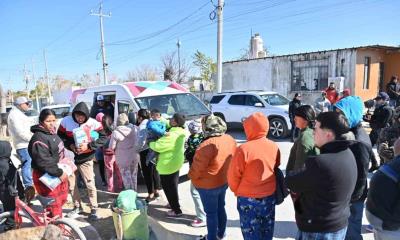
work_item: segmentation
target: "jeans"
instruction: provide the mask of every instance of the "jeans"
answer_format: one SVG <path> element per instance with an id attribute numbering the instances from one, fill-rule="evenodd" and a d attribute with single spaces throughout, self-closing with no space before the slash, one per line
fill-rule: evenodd
<path id="1" fill-rule="evenodd" d="M 347 227 L 335 232 L 326 233 L 322 233 L 306 232 L 298 231 L 296 238 L 296 240 L 344 240 L 346 235 L 347 229 Z"/>
<path id="2" fill-rule="evenodd" d="M 371 225 L 374 227 L 374 239 L 377 240 L 396 240 L 400 239 L 400 229 L 393 231 L 384 230 L 382 227 L 382 225 L 383 221 L 379 218 L 374 215 L 367 210 L 366 211 L 366 216 Z"/>
<path id="3" fill-rule="evenodd" d="M 267 197 L 261 198 L 257 198 L 237 197 L 237 207 L 240 217 L 240 224 L 243 237 L 246 240 L 272 240 L 273 238 L 274 227 L 275 219 L 275 197 L 276 196 L 272 195 Z"/>
<path id="4" fill-rule="evenodd" d="M 199 193 L 192 183 L 191 182 L 190 189 L 191 195 L 195 206 L 196 216 L 199 220 L 204 221 L 202 222 L 206 221 L 206 215 L 204 211 L 204 210 Z"/>
<path id="5" fill-rule="evenodd" d="M 350 212 L 351 214 L 348 220 L 348 226 L 345 240 L 361 240 L 363 239 L 361 235 L 362 220 L 364 207 L 364 203 L 363 201 L 359 201 L 350 204 Z"/>
<path id="6" fill-rule="evenodd" d="M 207 224 L 207 240 L 217 240 L 217 235 L 219 239 L 225 236 L 227 221 L 227 217 L 225 209 L 225 198 L 227 187 L 227 185 L 223 185 L 223 186 L 212 189 L 207 189 L 197 188 L 201 198 L 204 208 L 206 214 Z"/>
<path id="7" fill-rule="evenodd" d="M 25 188 L 29 186 L 33 186 L 32 172 L 31 168 L 31 164 L 32 160 L 28 152 L 27 148 L 22 148 L 24 149 L 17 149 L 16 151 L 19 157 L 22 161 L 22 166 L 21 170 L 23 182 Z"/>

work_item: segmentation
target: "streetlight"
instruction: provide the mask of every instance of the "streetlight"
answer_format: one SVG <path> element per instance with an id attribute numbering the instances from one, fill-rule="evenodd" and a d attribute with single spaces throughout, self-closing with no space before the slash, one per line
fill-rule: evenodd
<path id="1" fill-rule="evenodd" d="M 178 80 L 177 82 L 180 83 L 181 66 L 180 57 L 180 49 L 181 43 L 179 39 L 178 39 L 176 44 L 178 49 L 178 77 L 177 81 Z"/>

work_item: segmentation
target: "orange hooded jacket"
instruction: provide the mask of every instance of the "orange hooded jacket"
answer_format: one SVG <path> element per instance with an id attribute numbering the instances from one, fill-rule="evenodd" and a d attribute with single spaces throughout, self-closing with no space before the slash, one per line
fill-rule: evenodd
<path id="1" fill-rule="evenodd" d="M 280 152 L 278 146 L 272 141 L 266 138 L 269 127 L 269 122 L 267 118 L 263 113 L 258 112 L 249 116 L 243 123 L 244 128 L 248 142 L 243 144 L 237 148 L 230 165 L 228 172 L 228 182 L 230 189 L 234 192 L 236 196 L 254 198 L 260 198 L 270 196 L 275 192 L 276 182 L 274 172 L 274 168 L 280 166 Z"/>

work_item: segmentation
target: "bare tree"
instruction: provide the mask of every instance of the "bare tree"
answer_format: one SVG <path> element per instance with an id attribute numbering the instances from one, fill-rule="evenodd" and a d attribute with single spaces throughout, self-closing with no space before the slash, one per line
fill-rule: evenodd
<path id="1" fill-rule="evenodd" d="M 179 83 L 183 82 L 188 79 L 189 74 L 192 66 L 191 65 L 190 61 L 188 61 L 184 58 L 178 59 L 176 50 L 172 52 L 169 52 L 162 56 L 161 58 L 161 62 L 162 66 L 161 71 L 163 73 L 167 70 L 172 73 L 172 78 L 170 79 Z M 180 68 L 179 65 L 179 60 L 180 62 Z M 178 75 L 179 77 L 181 79 L 178 79 Z"/>
<path id="2" fill-rule="evenodd" d="M 67 89 L 71 87 L 74 83 L 72 80 L 68 80 L 63 77 L 65 76 L 60 75 L 56 75 L 52 80 L 51 89 L 54 91 Z"/>
<path id="3" fill-rule="evenodd" d="M 127 81 L 155 81 L 160 78 L 160 76 L 156 68 L 149 65 L 140 65 L 142 66 L 138 67 L 134 70 L 127 73 Z"/>

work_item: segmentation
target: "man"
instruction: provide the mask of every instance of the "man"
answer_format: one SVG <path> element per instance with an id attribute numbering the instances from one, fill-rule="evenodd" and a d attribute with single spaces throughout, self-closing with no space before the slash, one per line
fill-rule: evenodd
<path id="1" fill-rule="evenodd" d="M 325 91 L 324 90 L 321 94 L 321 97 L 316 99 L 314 107 L 317 115 L 322 112 L 326 112 L 330 110 L 331 109 L 331 105 L 330 101 L 326 98 L 326 94 L 327 95 Z"/>
<path id="2" fill-rule="evenodd" d="M 380 92 L 376 98 L 374 99 L 375 101 L 375 108 L 374 112 L 369 121 L 371 129 L 372 129 L 370 133 L 370 137 L 372 145 L 373 147 L 375 145 L 378 139 L 381 129 L 382 129 L 390 125 L 393 114 L 393 110 L 388 104 L 389 98 L 388 94 L 384 92 Z"/>
<path id="3" fill-rule="evenodd" d="M 354 191 L 357 178 L 357 165 L 353 154 L 349 148 L 351 141 L 338 140 L 341 136 L 349 131 L 349 126 L 346 117 L 339 113 L 335 112 L 326 112 L 320 114 L 317 118 L 314 134 L 315 145 L 320 148 L 320 155 L 308 157 L 305 163 L 305 169 L 298 172 L 289 173 L 286 177 L 286 182 L 289 189 L 294 192 L 299 193 L 299 196 L 294 203 L 296 215 L 296 221 L 299 231 L 296 239 L 301 240 L 316 239 L 314 240 L 330 239 L 341 240 L 345 238 L 350 212 L 349 207 L 352 193 Z"/>
<path id="4" fill-rule="evenodd" d="M 396 240 L 400 239 L 400 139 L 397 139 L 394 145 L 394 152 L 395 158 L 390 162 L 380 167 L 380 168 L 372 177 L 370 183 L 370 188 L 368 194 L 366 206 L 366 217 L 374 229 L 374 236 L 376 240 Z"/>
<path id="5" fill-rule="evenodd" d="M 114 120 L 114 106 L 113 108 L 112 104 L 108 104 L 106 103 L 103 95 L 98 95 L 96 99 L 97 100 L 95 104 L 92 107 L 90 111 L 90 117 L 95 119 L 98 113 L 103 113 L 103 114 L 111 116 Z"/>
<path id="6" fill-rule="evenodd" d="M 25 113 L 30 108 L 30 104 L 29 100 L 25 97 L 18 97 L 15 101 L 13 106 L 9 114 L 7 122 L 8 126 L 8 130 L 10 134 L 12 141 L 18 155 L 21 160 L 22 165 L 21 169 L 23 184 L 25 188 L 26 196 L 28 203 L 34 195 L 31 165 L 32 160 L 28 152 L 28 145 L 31 138 L 33 134 L 31 133 L 30 128 L 34 123 Z"/>
<path id="7" fill-rule="evenodd" d="M 330 82 L 329 87 L 324 90 L 325 91 L 327 95 L 327 99 L 329 100 L 332 105 L 335 104 L 338 99 L 339 95 L 335 87 L 335 83 L 334 82 Z"/>
<path id="8" fill-rule="evenodd" d="M 391 107 L 395 107 L 398 105 L 396 105 L 399 98 L 400 94 L 397 90 L 398 77 L 396 76 L 392 76 L 390 82 L 387 84 L 386 89 L 389 96 L 390 97 L 389 104 Z"/>
<path id="9" fill-rule="evenodd" d="M 346 235 L 346 240 L 362 240 L 361 232 L 364 203 L 367 196 L 367 177 L 369 168 L 369 164 L 374 155 L 369 137 L 362 125 L 363 109 L 363 103 L 360 97 L 356 96 L 349 96 L 342 99 L 335 104 L 336 111 L 344 114 L 349 124 L 351 133 L 353 133 L 355 141 L 354 144 L 350 144 L 350 149 L 353 153 L 356 161 L 358 174 L 357 175 L 357 182 L 351 199 L 349 223 Z"/>
<path id="10" fill-rule="evenodd" d="M 294 117 L 295 117 L 294 113 L 297 108 L 301 106 L 302 103 L 301 102 L 302 97 L 300 93 L 295 93 L 293 100 L 289 103 L 289 118 L 292 126 L 291 131 L 292 142 L 297 136 L 297 131 L 298 131 L 295 126 Z"/>
<path id="11" fill-rule="evenodd" d="M 104 132 L 101 124 L 94 119 L 89 117 L 89 110 L 87 106 L 84 102 L 81 102 L 76 105 L 72 112 L 72 115 L 62 119 L 60 126 L 58 130 L 58 134 L 63 141 L 66 148 L 75 153 L 75 163 L 78 169 L 76 173 L 69 178 L 70 190 L 74 204 L 73 210 L 66 215 L 69 217 L 74 217 L 83 211 L 79 191 L 76 185 L 76 178 L 78 174 L 81 174 L 87 188 L 91 211 L 89 218 L 91 220 L 97 220 L 98 218 L 96 210 L 98 206 L 97 201 L 97 192 L 95 184 L 93 164 L 93 160 L 96 149 L 104 145 L 107 140 L 107 138 Z M 83 143 L 79 146 L 76 146 L 73 134 L 73 130 L 80 127 L 90 132 L 95 131 L 99 133 L 99 138 L 95 141 L 88 143 Z"/>
<path id="12" fill-rule="evenodd" d="M 351 90 L 348 88 L 344 89 L 341 93 L 341 95 L 339 100 L 340 100 L 349 96 L 351 96 Z"/>
<path id="13" fill-rule="evenodd" d="M 387 163 L 388 162 L 394 158 L 394 149 L 393 149 L 395 141 L 400 137 L 400 106 L 394 110 L 392 121 L 392 125 L 384 128 L 381 131 L 379 137 L 377 141 L 377 148 L 379 156 L 381 160 L 381 164 Z"/>

